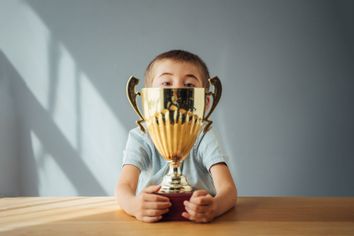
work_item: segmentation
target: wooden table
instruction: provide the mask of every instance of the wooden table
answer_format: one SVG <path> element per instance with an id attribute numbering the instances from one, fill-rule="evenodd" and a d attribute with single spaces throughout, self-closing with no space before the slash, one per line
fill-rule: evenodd
<path id="1" fill-rule="evenodd" d="M 21 197 L 17 198 L 0 198 L 0 235 L 142 235 L 146 236 L 153 235 L 177 235 L 181 236 L 196 235 L 308 235 L 354 235 L 354 197 L 346 198 L 315 198 L 293 197 L 239 197 L 238 206 L 209 224 L 198 224 L 191 222 L 174 222 L 142 223 L 125 214 L 116 203 L 113 197 L 56 197 L 52 198 L 36 197 Z"/>

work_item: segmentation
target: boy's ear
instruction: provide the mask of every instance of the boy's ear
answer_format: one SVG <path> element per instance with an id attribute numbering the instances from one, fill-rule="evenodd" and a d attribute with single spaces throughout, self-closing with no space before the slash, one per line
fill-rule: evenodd
<path id="1" fill-rule="evenodd" d="M 208 95 L 206 96 L 205 107 L 205 111 L 208 111 L 210 108 L 210 98 L 211 100 L 210 95 Z"/>

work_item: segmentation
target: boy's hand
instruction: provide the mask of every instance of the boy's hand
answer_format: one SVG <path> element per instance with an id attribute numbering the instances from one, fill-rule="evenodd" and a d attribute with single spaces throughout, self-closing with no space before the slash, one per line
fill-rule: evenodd
<path id="1" fill-rule="evenodd" d="M 161 187 L 157 185 L 153 185 L 145 188 L 140 194 L 135 197 L 135 207 L 134 216 L 139 220 L 146 222 L 155 222 L 161 219 L 163 214 L 167 213 L 171 204 L 168 198 L 160 195 L 155 194 Z"/>
<path id="2" fill-rule="evenodd" d="M 184 204 L 187 212 L 182 212 L 182 216 L 190 220 L 200 223 L 204 223 L 212 221 L 214 219 L 216 210 L 216 202 L 214 198 L 205 190 L 196 190 L 198 191 L 194 191 L 189 201 L 184 201 Z"/>

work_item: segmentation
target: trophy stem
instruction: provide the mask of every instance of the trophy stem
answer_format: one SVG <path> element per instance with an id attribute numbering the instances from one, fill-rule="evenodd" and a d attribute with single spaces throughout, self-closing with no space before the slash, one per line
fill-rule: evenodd
<path id="1" fill-rule="evenodd" d="M 191 192 L 192 188 L 188 183 L 185 177 L 185 176 L 182 175 L 181 170 L 181 162 L 179 161 L 170 161 L 169 164 L 169 169 L 168 173 L 163 179 L 161 185 L 160 193 L 176 193 Z"/>
<path id="2" fill-rule="evenodd" d="M 170 161 L 169 166 L 170 166 L 169 169 L 168 175 L 174 176 L 178 177 L 176 176 L 181 176 L 181 170 L 180 165 L 181 167 L 181 162 L 175 161 Z"/>

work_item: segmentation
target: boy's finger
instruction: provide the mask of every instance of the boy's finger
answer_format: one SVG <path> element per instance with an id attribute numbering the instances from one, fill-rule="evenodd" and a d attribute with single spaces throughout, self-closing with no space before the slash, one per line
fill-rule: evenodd
<path id="1" fill-rule="evenodd" d="M 200 205 L 192 203 L 193 202 L 184 201 L 184 206 L 191 211 L 198 213 L 205 213 L 209 211 L 210 205 Z"/>
<path id="2" fill-rule="evenodd" d="M 143 189 L 143 192 L 148 193 L 155 193 L 162 187 L 158 185 L 152 185 L 150 186 L 149 186 Z"/>
<path id="3" fill-rule="evenodd" d="M 194 191 L 191 198 L 195 197 L 204 196 L 208 194 L 210 194 L 205 190 L 198 190 Z"/>
<path id="4" fill-rule="evenodd" d="M 151 223 L 156 222 L 162 219 L 162 216 L 154 216 L 152 217 L 148 216 L 144 216 L 143 218 L 142 216 L 142 221 L 147 223 Z"/>
<path id="5" fill-rule="evenodd" d="M 148 209 L 150 210 L 145 210 L 144 212 L 144 216 L 154 217 L 156 216 L 160 216 L 168 212 L 170 210 L 168 209 L 158 210 L 152 209 Z"/>
<path id="6" fill-rule="evenodd" d="M 144 201 L 153 202 L 169 202 L 169 198 L 167 197 L 156 194 L 152 194 L 147 193 L 143 194 L 143 199 Z"/>
<path id="7" fill-rule="evenodd" d="M 188 201 L 192 203 L 194 204 L 201 205 L 208 205 L 212 204 L 213 200 L 213 197 L 212 196 L 208 194 L 209 195 L 203 196 L 192 198 Z"/>
<path id="8" fill-rule="evenodd" d="M 166 209 L 170 207 L 171 207 L 172 204 L 170 202 L 164 201 L 166 202 L 148 202 L 144 203 L 144 209 Z"/>
<path id="9" fill-rule="evenodd" d="M 192 220 L 190 218 L 190 214 L 187 212 L 183 212 L 182 214 L 182 218 L 183 217 L 187 219 L 188 219 Z"/>
<path id="10" fill-rule="evenodd" d="M 205 215 L 203 214 L 197 213 L 193 211 L 191 211 L 186 208 L 187 212 L 182 213 L 182 216 L 190 220 L 197 222 L 207 222 L 207 219 Z"/>

